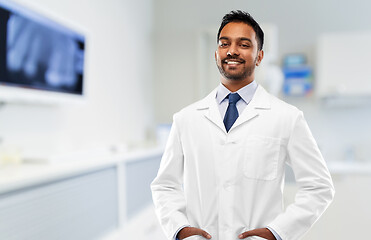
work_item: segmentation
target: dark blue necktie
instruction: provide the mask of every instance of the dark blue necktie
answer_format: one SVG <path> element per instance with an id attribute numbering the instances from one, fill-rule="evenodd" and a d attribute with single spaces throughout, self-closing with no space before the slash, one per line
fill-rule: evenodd
<path id="1" fill-rule="evenodd" d="M 230 93 L 227 97 L 229 101 L 229 104 L 226 113 L 224 117 L 224 124 L 226 128 L 227 133 L 228 132 L 238 117 L 239 116 L 236 104 L 241 98 L 239 94 L 237 93 Z"/>

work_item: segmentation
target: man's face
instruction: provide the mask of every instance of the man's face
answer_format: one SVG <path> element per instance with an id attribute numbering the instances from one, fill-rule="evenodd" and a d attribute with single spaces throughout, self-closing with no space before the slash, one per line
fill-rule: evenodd
<path id="1" fill-rule="evenodd" d="M 218 68 L 222 76 L 226 79 L 239 81 L 249 79 L 252 77 L 251 82 L 255 76 L 253 75 L 255 67 L 259 65 L 263 57 L 263 51 L 259 51 L 255 32 L 251 26 L 241 22 L 230 22 L 222 30 L 219 37 L 218 47 L 215 56 Z"/>

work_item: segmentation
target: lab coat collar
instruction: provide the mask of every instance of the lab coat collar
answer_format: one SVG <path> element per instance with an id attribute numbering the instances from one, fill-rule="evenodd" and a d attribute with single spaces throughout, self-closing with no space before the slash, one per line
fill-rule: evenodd
<path id="1" fill-rule="evenodd" d="M 242 124 L 259 115 L 258 109 L 265 109 L 267 110 L 271 108 L 271 97 L 262 86 L 258 85 L 255 93 L 251 101 L 241 114 L 233 125 L 229 132 L 231 132 L 233 129 Z M 205 111 L 204 116 L 215 124 L 220 128 L 226 133 L 225 127 L 221 116 L 219 110 L 215 97 L 216 96 L 217 88 L 216 88 L 206 97 L 200 101 L 197 105 L 197 110 L 201 110 Z"/>

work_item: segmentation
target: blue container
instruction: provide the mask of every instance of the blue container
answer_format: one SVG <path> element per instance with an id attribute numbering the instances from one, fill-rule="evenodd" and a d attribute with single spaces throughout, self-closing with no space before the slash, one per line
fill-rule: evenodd
<path id="1" fill-rule="evenodd" d="M 283 91 L 285 95 L 292 96 L 306 96 L 311 93 L 312 89 L 313 89 L 312 78 L 312 69 L 308 66 L 300 66 L 296 67 L 285 67 L 283 68 L 284 78 Z"/>

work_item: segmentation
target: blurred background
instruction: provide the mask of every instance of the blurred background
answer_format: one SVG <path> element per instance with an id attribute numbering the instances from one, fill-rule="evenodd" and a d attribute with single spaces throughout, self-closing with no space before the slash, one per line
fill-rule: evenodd
<path id="1" fill-rule="evenodd" d="M 368 12 L 371 3 L 359 0 L 267 1 L 239 0 L 224 1 L 120 0 L 81 0 L 77 1 L 35 0 L 0 0 L 0 239 L 149 239 L 165 239 L 154 215 L 149 185 L 157 173 L 163 149 L 174 113 L 205 96 L 219 84 L 219 74 L 214 61 L 216 46 L 216 34 L 223 15 L 232 10 L 239 9 L 247 11 L 261 24 L 266 36 L 264 62 L 257 70 L 256 80 L 273 94 L 302 110 L 326 160 L 333 178 L 336 190 L 334 202 L 306 236 L 306 240 L 367 238 L 371 196 L 369 189 L 371 184 L 371 47 L 371 16 Z M 288 168 L 284 201 L 288 204 L 293 201 L 296 188 L 292 174 Z"/>

